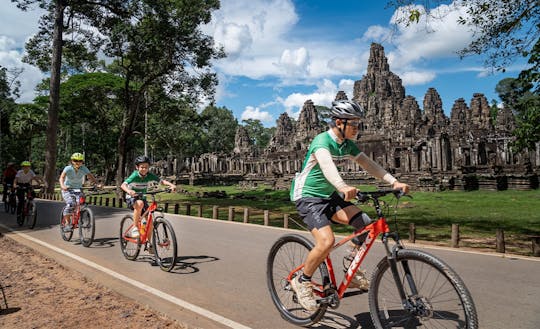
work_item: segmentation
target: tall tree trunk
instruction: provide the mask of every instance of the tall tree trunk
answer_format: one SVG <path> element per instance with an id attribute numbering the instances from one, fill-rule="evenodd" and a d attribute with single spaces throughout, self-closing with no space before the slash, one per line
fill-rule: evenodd
<path id="1" fill-rule="evenodd" d="M 49 105 L 47 130 L 46 135 L 45 160 L 45 167 L 44 178 L 46 186 L 46 192 L 53 193 L 56 180 L 57 137 L 60 89 L 60 75 L 63 40 L 62 36 L 63 30 L 63 23 L 65 4 L 65 0 L 55 0 L 55 20 L 53 36 L 53 42 L 51 68 Z"/>
<path id="2" fill-rule="evenodd" d="M 116 185 L 119 194 L 120 192 L 119 188 L 125 177 L 125 172 L 127 151 L 127 140 L 132 133 L 134 128 L 135 120 L 138 114 L 140 105 L 139 103 L 140 99 L 139 93 L 132 95 L 127 90 L 126 95 L 126 100 L 125 104 L 126 108 L 122 122 L 122 130 L 119 137 L 117 145 L 117 157 L 118 155 L 116 178 Z M 129 82 L 126 78 L 126 91 L 129 87 Z"/>

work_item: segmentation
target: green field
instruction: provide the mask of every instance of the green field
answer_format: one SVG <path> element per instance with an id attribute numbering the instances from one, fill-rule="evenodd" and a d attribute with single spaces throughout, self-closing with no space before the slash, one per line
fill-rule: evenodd
<path id="1" fill-rule="evenodd" d="M 531 236 L 540 235 L 540 189 L 532 191 L 476 191 L 412 192 L 413 199 L 405 198 L 401 200 L 397 209 L 398 218 L 397 225 L 402 238 L 407 239 L 410 222 L 416 225 L 416 240 L 449 246 L 451 237 L 451 224 L 459 224 L 460 232 L 460 247 L 488 248 L 495 251 L 495 238 L 497 228 L 504 231 L 507 252 L 531 255 Z M 243 208 L 250 208 L 250 223 L 263 223 L 263 211 L 268 209 L 270 216 L 270 225 L 283 227 L 283 214 L 289 214 L 289 227 L 302 229 L 295 222 L 302 224 L 296 213 L 293 203 L 289 201 L 288 191 L 274 191 L 262 186 L 256 189 L 242 189 L 237 186 L 181 186 L 182 192 L 174 194 L 160 194 L 161 204 L 167 203 L 169 212 L 174 212 L 174 204 L 179 203 L 178 210 L 183 215 L 186 211 L 186 204 L 191 204 L 191 215 L 197 215 L 198 205 L 203 204 L 203 217 L 213 217 L 212 206 L 219 206 L 218 219 L 228 220 L 228 207 L 234 207 L 234 221 L 243 221 Z M 387 217 L 392 227 L 394 222 L 391 218 L 396 209 L 393 196 L 388 196 L 384 198 L 392 207 L 388 209 Z M 202 197 L 203 192 L 224 191 L 222 198 L 210 197 Z M 351 227 L 336 225 L 335 231 L 341 233 L 351 232 Z M 360 206 L 373 218 L 374 210 L 365 205 Z M 373 190 L 373 187 L 360 187 L 365 190 Z"/>

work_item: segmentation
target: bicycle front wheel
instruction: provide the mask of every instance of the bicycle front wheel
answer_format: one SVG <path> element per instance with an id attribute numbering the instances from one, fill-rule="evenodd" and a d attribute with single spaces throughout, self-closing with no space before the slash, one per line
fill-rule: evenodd
<path id="1" fill-rule="evenodd" d="M 309 252 L 314 246 L 312 242 L 303 236 L 292 234 L 283 236 L 275 242 L 270 251 L 267 261 L 267 285 L 273 302 L 283 318 L 288 321 L 296 325 L 305 326 L 310 326 L 316 323 L 322 319 L 327 309 L 328 304 L 321 304 L 317 310 L 313 311 L 307 311 L 298 303 L 298 299 L 288 279 L 292 271 L 300 266 L 306 259 Z M 329 282 L 329 276 L 326 264 L 323 262 L 311 278 L 318 296 L 322 293 L 321 288 Z M 301 274 L 301 270 L 292 274 L 292 279 Z"/>
<path id="2" fill-rule="evenodd" d="M 155 218 L 153 229 L 153 244 L 156 260 L 160 267 L 164 271 L 169 272 L 175 267 L 177 256 L 177 242 L 175 233 L 173 227 L 167 220 L 160 216 Z"/>
<path id="3" fill-rule="evenodd" d="M 63 240 L 66 241 L 70 241 L 73 235 L 73 228 L 68 228 L 68 226 L 71 226 L 71 220 L 72 216 L 71 214 L 68 220 L 64 220 L 64 211 L 66 210 L 67 206 L 65 206 L 61 212 L 60 217 L 60 232 Z"/>
<path id="4" fill-rule="evenodd" d="M 28 225 L 30 229 L 33 229 L 35 227 L 37 220 L 37 210 L 36 205 L 34 201 L 30 201 L 28 205 L 28 209 L 26 219 Z"/>
<path id="5" fill-rule="evenodd" d="M 84 247 L 89 247 L 92 243 L 94 238 L 95 232 L 95 220 L 93 212 L 90 208 L 85 208 L 80 212 L 79 227 L 79 235 L 81 243 Z"/>
<path id="6" fill-rule="evenodd" d="M 417 250 L 402 249 L 398 251 L 396 260 L 397 264 L 398 278 L 405 291 L 406 297 L 405 306 L 396 287 L 396 282 L 387 258 L 383 258 L 379 263 L 373 273 L 371 285 L 369 291 L 369 302 L 371 317 L 376 328 L 414 328 L 418 327 L 427 328 L 449 328 L 478 329 L 478 321 L 475 306 L 471 296 L 464 283 L 455 271 L 441 260 L 430 254 Z M 416 287 L 417 292 L 413 293 L 411 287 Z"/>
<path id="7" fill-rule="evenodd" d="M 121 221 L 119 238 L 121 250 L 126 259 L 130 260 L 134 260 L 138 257 L 140 250 L 140 236 L 135 238 L 130 236 L 130 232 L 135 224 L 132 215 L 126 215 Z"/>

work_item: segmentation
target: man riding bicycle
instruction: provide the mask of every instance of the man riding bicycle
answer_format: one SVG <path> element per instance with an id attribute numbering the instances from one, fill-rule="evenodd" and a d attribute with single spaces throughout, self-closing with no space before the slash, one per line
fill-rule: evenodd
<path id="1" fill-rule="evenodd" d="M 371 175 L 407 193 L 409 189 L 408 185 L 400 182 L 384 169 L 359 150 L 355 143 L 362 120 L 365 114 L 363 108 L 354 101 L 342 100 L 332 102 L 330 129 L 316 136 L 311 143 L 302 167 L 302 171 L 296 175 L 291 188 L 291 200 L 295 202 L 298 211 L 315 239 L 315 245 L 308 255 L 303 269 L 303 273 L 292 280 L 291 285 L 297 296 L 301 306 L 307 310 L 314 311 L 318 308 L 313 292 L 311 278 L 318 267 L 329 254 L 336 240 L 330 224 L 335 223 L 352 225 L 356 231 L 371 223 L 371 219 L 350 201 L 357 195 L 357 188 L 347 185 L 341 177 L 335 164 L 334 160 L 352 159 Z M 363 272 L 359 270 L 349 286 L 367 290 L 369 283 Z"/>
<path id="2" fill-rule="evenodd" d="M 73 228 L 70 221 L 70 218 L 77 204 L 78 196 L 81 192 L 73 192 L 73 189 L 81 189 L 85 178 L 89 179 L 93 185 L 97 185 L 96 178 L 84 164 L 84 155 L 77 152 L 72 154 L 70 158 L 71 164 L 66 166 L 61 173 L 59 180 L 63 198 L 66 203 L 67 207 L 64 208 L 63 219 L 64 223 L 68 223 L 63 228 L 64 232 L 70 232 Z"/>

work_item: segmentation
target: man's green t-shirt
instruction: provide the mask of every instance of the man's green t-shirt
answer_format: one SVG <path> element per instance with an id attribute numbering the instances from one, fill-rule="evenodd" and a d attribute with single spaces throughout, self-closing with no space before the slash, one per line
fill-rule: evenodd
<path id="1" fill-rule="evenodd" d="M 333 162 L 357 156 L 361 152 L 354 142 L 347 139 L 342 143 L 338 145 L 337 137 L 328 130 L 316 136 L 311 143 L 302 167 L 302 171 L 298 173 L 292 183 L 290 197 L 292 201 L 296 201 L 301 198 L 306 197 L 312 197 L 327 198 L 335 191 L 335 187 L 326 179 L 319 165 L 314 156 L 315 151 L 320 148 L 324 148 L 328 150 L 332 156 Z"/>

